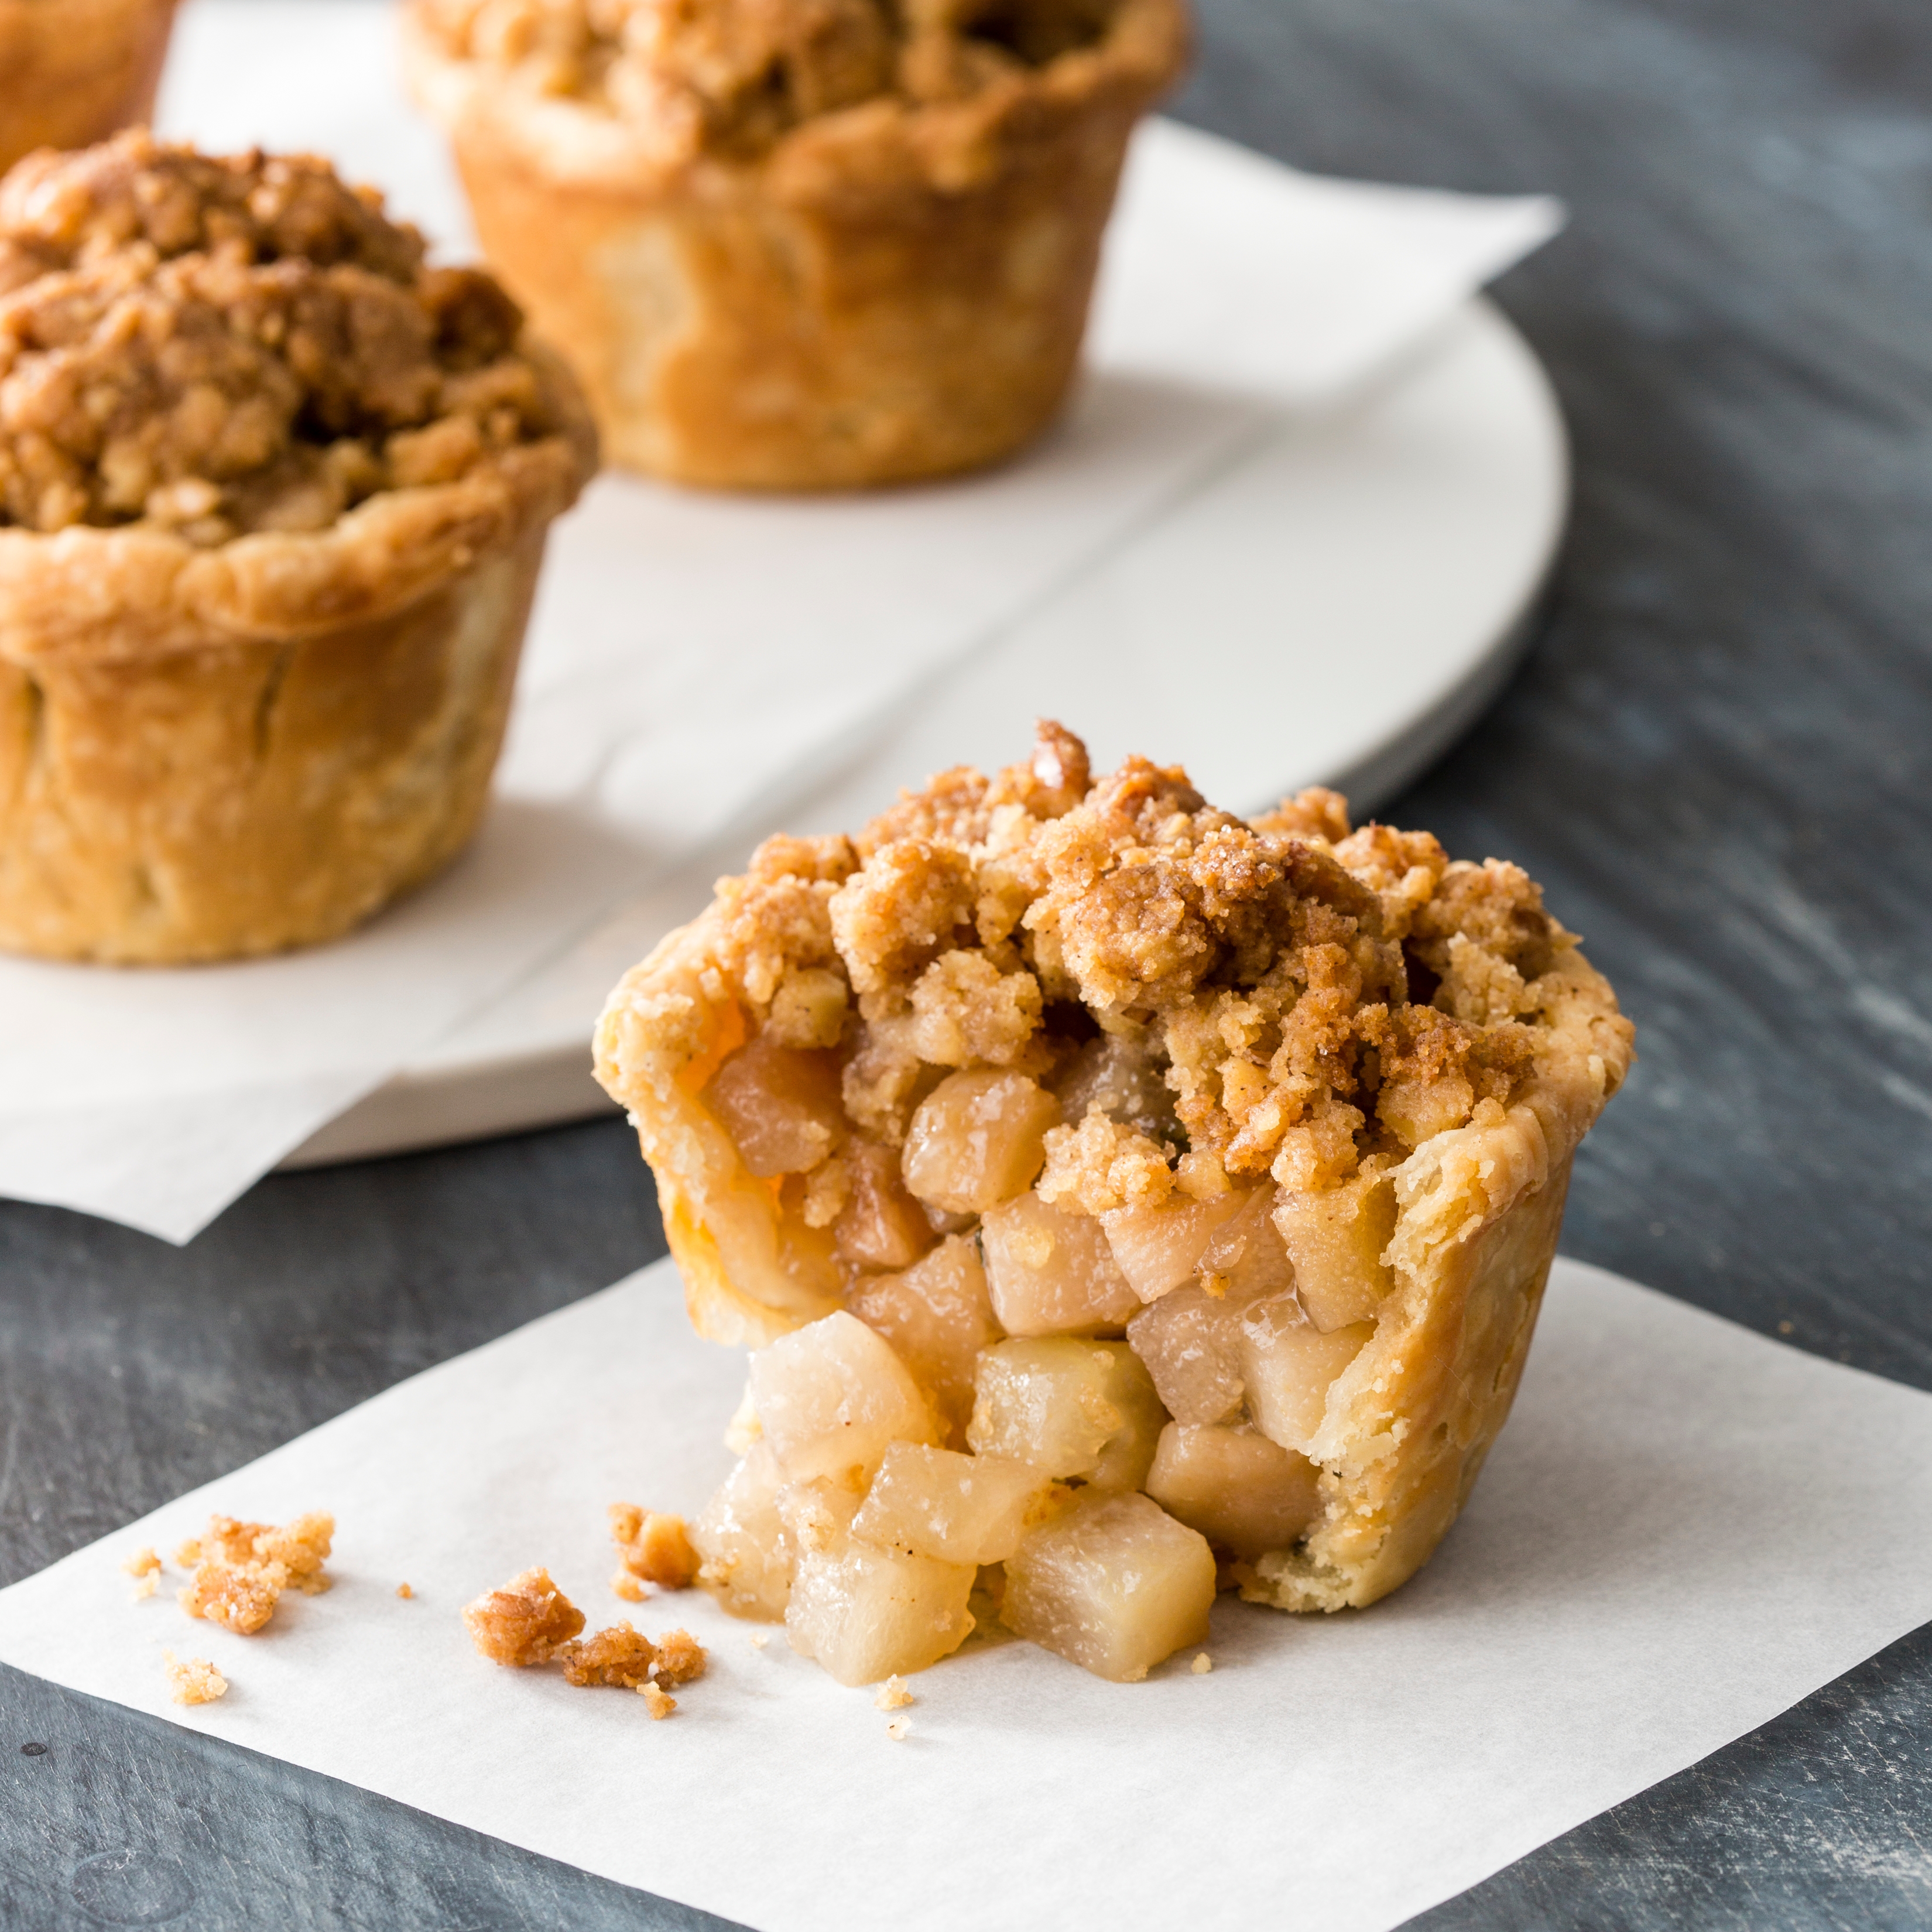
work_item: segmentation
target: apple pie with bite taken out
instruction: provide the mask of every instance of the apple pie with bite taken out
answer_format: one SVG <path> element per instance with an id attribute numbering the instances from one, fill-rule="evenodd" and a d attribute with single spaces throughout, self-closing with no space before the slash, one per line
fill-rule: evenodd
<path id="1" fill-rule="evenodd" d="M 1631 1064 L 1631 1030 L 1610 989 L 1514 864 L 1452 861 L 1430 834 L 1350 825 L 1339 795 L 1310 789 L 1250 820 L 1209 807 L 1181 770 L 1134 758 L 1097 779 L 1077 738 L 1045 723 L 1030 760 L 998 774 L 947 771 L 850 838 L 773 838 L 615 989 L 598 1029 L 597 1072 L 638 1129 L 698 1331 L 752 1349 L 748 1392 L 727 1438 L 742 1459 L 692 1528 L 702 1583 L 736 1614 L 784 1622 L 794 1647 L 854 1684 L 926 1667 L 991 1618 L 1106 1677 L 1127 1681 L 1204 1635 L 1217 1588 L 1292 1611 L 1371 1604 L 1426 1562 L 1466 1499 L 1513 1400 L 1555 1248 L 1574 1151 Z"/>

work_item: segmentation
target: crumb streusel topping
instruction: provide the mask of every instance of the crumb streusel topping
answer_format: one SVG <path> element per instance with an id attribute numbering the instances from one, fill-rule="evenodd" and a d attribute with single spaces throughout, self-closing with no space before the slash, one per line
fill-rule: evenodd
<path id="1" fill-rule="evenodd" d="M 1012 84 L 1065 55 L 1097 46 L 1120 10 L 1120 0 L 914 0 L 900 6 L 881 0 L 423 0 L 420 17 L 451 56 L 499 69 L 533 96 L 571 100 L 615 119 L 654 126 L 668 148 L 740 158 L 758 155 L 804 122 L 880 100 L 925 106 L 958 102 Z"/>
<path id="2" fill-rule="evenodd" d="M 75 525 L 158 526 L 206 548 L 249 532 L 316 532 L 379 492 L 455 481 L 500 452 L 562 434 L 566 424 L 545 368 L 520 349 L 520 313 L 488 274 L 426 266 L 421 235 L 386 216 L 374 190 L 349 188 L 318 158 L 208 157 L 136 130 L 91 150 L 30 156 L 0 184 L 0 522 L 48 532 Z"/>

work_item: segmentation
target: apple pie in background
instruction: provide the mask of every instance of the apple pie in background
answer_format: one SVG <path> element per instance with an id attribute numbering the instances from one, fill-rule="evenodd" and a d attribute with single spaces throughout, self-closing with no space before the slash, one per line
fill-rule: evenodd
<path id="1" fill-rule="evenodd" d="M 752 1348 L 747 1396 L 727 1438 L 742 1459 L 693 1528 L 704 1583 L 738 1614 L 784 1621 L 794 1646 L 854 1684 L 928 1666 L 990 1618 L 1107 1677 L 1130 1680 L 1204 1634 L 1217 1587 L 1291 1611 L 1371 1604 L 1426 1562 L 1466 1500 L 1516 1392 L 1557 1239 L 1573 1154 L 1631 1064 L 1631 1032 L 1610 989 L 1514 864 L 1451 861 L 1430 834 L 1350 825 L 1337 794 L 1310 790 L 1250 821 L 1209 807 L 1181 771 L 1134 758 L 1096 779 L 1079 740 L 1046 724 L 1030 760 L 997 775 L 950 770 L 851 837 L 775 838 L 616 988 L 596 1034 L 598 1076 L 635 1122 L 699 1332 Z"/>
<path id="2" fill-rule="evenodd" d="M 176 0 L 0 0 L 0 173 L 38 148 L 70 148 L 87 146 L 151 118 L 171 29 Z"/>
<path id="3" fill-rule="evenodd" d="M 314 158 L 209 157 L 133 131 L 89 150 L 31 155 L 0 182 L 0 946 L 32 954 L 124 962 L 188 962 L 258 953 L 336 937 L 445 865 L 471 837 L 485 802 L 548 528 L 595 469 L 595 430 L 568 371 L 526 338 L 517 308 L 486 274 L 424 266 L 423 239 Z"/>
<path id="4" fill-rule="evenodd" d="M 874 484 L 962 471 L 1003 459 L 1035 436 L 1059 408 L 1076 365 L 1102 238 L 1132 124 L 1179 76 L 1187 41 L 1184 0 L 412 0 L 405 17 L 406 66 L 416 96 L 449 133 L 487 259 L 586 382 L 613 461 L 692 484 L 781 490 Z"/>

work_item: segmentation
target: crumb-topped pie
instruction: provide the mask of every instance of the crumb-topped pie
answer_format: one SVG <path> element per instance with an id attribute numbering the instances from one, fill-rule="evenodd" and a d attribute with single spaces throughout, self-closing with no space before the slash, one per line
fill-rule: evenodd
<path id="1" fill-rule="evenodd" d="M 1047 724 L 1030 762 L 998 775 L 951 770 L 850 838 L 774 838 L 615 989 L 597 1032 L 598 1076 L 635 1122 L 699 1331 L 754 1347 L 747 1398 L 728 1438 L 743 1460 L 692 1529 L 704 1583 L 741 1615 L 784 1618 L 794 1643 L 848 1682 L 923 1667 L 990 1617 L 1108 1677 L 1130 1678 L 1203 1634 L 1217 1586 L 1289 1610 L 1370 1604 L 1424 1564 L 1462 1507 L 1511 1404 L 1553 1254 L 1574 1150 L 1630 1066 L 1632 1034 L 1610 991 L 1516 866 L 1451 861 L 1430 835 L 1349 824 L 1338 795 L 1311 790 L 1249 821 L 1210 808 L 1181 772 L 1136 758 L 1096 780 L 1079 741 Z"/>
<path id="2" fill-rule="evenodd" d="M 526 338 L 514 304 L 482 272 L 425 266 L 422 238 L 314 158 L 206 157 L 135 132 L 77 154 L 32 155 L 0 182 L 0 946 L 43 955 L 124 962 L 190 961 L 257 953 L 337 936 L 448 862 L 471 836 L 485 800 L 548 528 L 595 467 L 595 430 L 562 364 Z"/>
<path id="3" fill-rule="evenodd" d="M 875 484 L 955 472 L 1000 460 L 1034 436 L 1057 410 L 1075 368 L 1100 247 L 1131 127 L 1180 71 L 1187 35 L 1183 0 L 411 0 L 405 31 L 409 70 L 417 96 L 450 132 L 487 257 L 585 380 L 614 461 L 699 484 L 791 489 Z"/>
<path id="4" fill-rule="evenodd" d="M 176 0 L 0 0 L 0 173 L 34 148 L 82 147 L 150 118 L 170 33 Z"/>

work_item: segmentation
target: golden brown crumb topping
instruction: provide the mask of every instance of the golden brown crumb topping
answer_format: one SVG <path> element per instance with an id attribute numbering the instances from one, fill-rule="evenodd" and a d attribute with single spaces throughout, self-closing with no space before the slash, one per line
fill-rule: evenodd
<path id="1" fill-rule="evenodd" d="M 584 1628 L 584 1616 L 559 1590 L 545 1568 L 539 1565 L 520 1573 L 500 1588 L 486 1592 L 465 1606 L 462 1614 L 476 1650 L 491 1661 L 508 1666 L 526 1667 L 551 1661 Z"/>
<path id="2" fill-rule="evenodd" d="M 199 1658 L 178 1659 L 171 1650 L 163 1652 L 164 1667 L 170 1684 L 172 1701 L 182 1706 L 195 1706 L 214 1702 L 225 1695 L 230 1687 L 228 1682 L 210 1660 Z"/>
<path id="3" fill-rule="evenodd" d="M 555 1653 L 569 1684 L 584 1687 L 607 1686 L 638 1690 L 651 1683 L 667 1688 L 676 1688 L 702 1676 L 708 1658 L 702 1647 L 686 1630 L 672 1630 L 655 1644 L 626 1620 L 586 1638 L 565 1643 Z"/>
<path id="4" fill-rule="evenodd" d="M 135 130 L 90 150 L 29 156 L 0 184 L 0 521 L 36 530 L 146 523 L 209 546 L 249 531 L 317 531 L 379 491 L 454 481 L 500 452 L 559 434 L 565 426 L 550 378 L 519 346 L 520 313 L 490 278 L 476 270 L 428 268 L 417 231 L 387 218 L 374 190 L 349 188 L 315 157 L 205 156 Z"/>
<path id="5" fill-rule="evenodd" d="M 820 1134 L 823 1148 L 775 1141 L 770 1160 L 807 1226 L 846 1229 L 867 1146 L 902 1147 L 913 1112 L 951 1069 L 1012 1069 L 1047 1088 L 1061 1116 L 1046 1136 L 1041 1198 L 1088 1216 L 1186 1195 L 1205 1199 L 1264 1175 L 1298 1192 L 1336 1186 L 1371 1162 L 1386 1166 L 1519 1089 L 1567 982 L 1555 970 L 1575 946 L 1517 866 L 1451 861 L 1434 838 L 1374 824 L 1352 831 L 1340 796 L 1316 788 L 1249 821 L 1208 806 L 1180 770 L 1133 758 L 1096 781 L 1078 740 L 1046 723 L 1030 761 L 990 778 L 964 768 L 941 774 L 852 839 L 769 840 L 743 877 L 719 881 L 712 954 L 752 1012 L 754 1043 L 702 1070 L 709 1101 L 735 1127 L 734 1081 L 757 1085 L 765 1123 Z M 809 1065 L 821 1058 L 839 1081 L 844 1120 L 812 1099 Z M 937 1235 L 921 1229 L 908 1256 L 888 1261 L 839 1234 L 849 1265 L 903 1266 Z M 801 1050 L 778 1068 L 770 1046 Z"/>
<path id="6" fill-rule="evenodd" d="M 624 1574 L 638 1582 L 668 1589 L 682 1589 L 688 1586 L 696 1575 L 700 1558 L 690 1543 L 683 1519 L 679 1516 L 645 1511 L 631 1504 L 617 1504 L 609 1508 L 613 1540 L 619 1552 Z"/>
<path id="7" fill-rule="evenodd" d="M 1119 2 L 1116 0 L 422 0 L 418 16 L 451 56 L 503 70 L 536 95 L 570 98 L 611 116 L 652 124 L 692 148 L 734 155 L 758 153 L 801 122 L 890 96 L 916 104 L 953 102 L 993 90 L 1103 38 Z"/>
<path id="8" fill-rule="evenodd" d="M 323 1567 L 332 1547 L 333 1516 L 320 1512 L 300 1515 L 284 1528 L 213 1515 L 204 1537 L 184 1542 L 176 1552 L 176 1562 L 194 1572 L 189 1584 L 178 1593 L 178 1601 L 189 1616 L 217 1622 L 237 1634 L 254 1635 L 271 1620 L 280 1595 L 290 1588 L 311 1596 L 326 1592 L 332 1584 Z"/>

